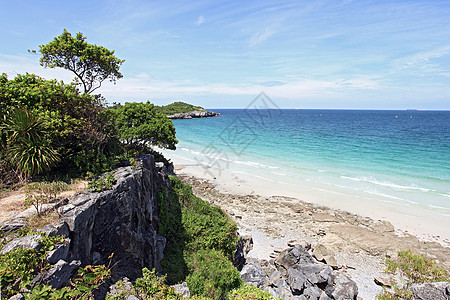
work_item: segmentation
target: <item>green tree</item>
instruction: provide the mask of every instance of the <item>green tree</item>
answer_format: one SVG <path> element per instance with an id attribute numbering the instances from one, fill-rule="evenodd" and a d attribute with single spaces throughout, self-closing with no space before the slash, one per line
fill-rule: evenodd
<path id="1" fill-rule="evenodd" d="M 74 38 L 65 28 L 63 33 L 52 41 L 45 45 L 40 45 L 39 51 L 42 55 L 40 62 L 41 66 L 53 68 L 58 67 L 72 71 L 76 76 L 76 82 L 80 81 L 85 93 L 88 94 L 101 87 L 103 81 L 107 79 L 114 83 L 123 76 L 119 71 L 120 66 L 126 60 L 121 60 L 114 56 L 114 50 L 109 50 L 101 46 L 93 45 L 86 42 L 86 37 L 81 33 L 77 33 Z"/>
<path id="2" fill-rule="evenodd" d="M 61 159 L 57 166 L 66 174 L 79 175 L 88 171 L 95 173 L 108 170 L 116 153 L 118 153 L 120 144 L 115 134 L 114 127 L 110 125 L 106 119 L 101 113 L 103 109 L 101 96 L 96 95 L 80 94 L 74 84 L 67 84 L 53 80 L 46 80 L 33 74 L 17 75 L 13 80 L 8 80 L 5 73 L 0 78 L 0 119 L 5 121 L 15 108 L 33 112 L 39 117 L 42 129 L 39 139 L 45 142 L 59 153 Z M 0 163 L 0 171 L 3 177 L 7 169 L 4 157 L 5 151 L 1 151 L 2 159 Z M 5 130 L 1 130 L 2 148 L 6 140 Z M 3 127 L 7 126 L 3 121 Z"/>
<path id="3" fill-rule="evenodd" d="M 115 123 L 117 129 L 120 136 L 121 141 L 127 150 L 133 155 L 141 154 L 147 152 L 153 146 L 158 146 L 164 148 L 175 150 L 177 141 L 175 137 L 175 128 L 171 120 L 161 113 L 158 113 L 154 105 L 149 102 L 145 103 L 126 103 L 123 105 L 118 105 L 105 111 L 108 119 Z"/>

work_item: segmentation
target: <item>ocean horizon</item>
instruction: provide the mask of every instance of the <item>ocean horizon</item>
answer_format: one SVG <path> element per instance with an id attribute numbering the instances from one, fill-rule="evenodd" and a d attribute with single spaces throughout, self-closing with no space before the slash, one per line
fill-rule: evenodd
<path id="1" fill-rule="evenodd" d="M 207 175 L 218 177 L 225 171 L 262 180 L 269 185 L 295 188 L 307 186 L 319 193 L 324 192 L 337 194 L 341 197 L 361 197 L 361 201 L 379 201 L 436 213 L 450 217 L 450 111 L 408 110 L 279 109 L 278 109 L 209 109 L 221 113 L 221 117 L 173 121 L 179 143 L 176 151 L 163 150 L 163 154 L 174 162 L 198 166 Z"/>

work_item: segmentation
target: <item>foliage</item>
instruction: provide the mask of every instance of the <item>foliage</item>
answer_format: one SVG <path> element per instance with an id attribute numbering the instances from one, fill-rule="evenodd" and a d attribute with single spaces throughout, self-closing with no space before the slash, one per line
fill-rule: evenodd
<path id="1" fill-rule="evenodd" d="M 161 189 L 158 194 L 158 201 L 160 222 L 158 233 L 167 238 L 167 244 L 164 251 L 164 257 L 162 263 L 163 269 L 166 274 L 169 283 L 183 282 L 189 274 L 192 283 L 198 287 L 193 290 L 199 295 L 209 295 L 211 286 L 219 287 L 216 295 L 222 295 L 231 288 L 229 283 L 219 275 L 221 271 L 212 268 L 212 274 L 207 274 L 207 270 L 203 270 L 202 259 L 217 258 L 220 268 L 224 268 L 223 272 L 233 272 L 234 268 L 229 260 L 235 249 L 237 238 L 236 232 L 237 228 L 234 222 L 224 214 L 220 208 L 211 206 L 206 202 L 194 196 L 190 186 L 182 183 L 176 176 L 170 176 L 172 190 Z M 195 264 L 199 264 L 199 271 L 194 275 Z M 207 288 L 199 286 L 201 282 L 209 283 Z M 198 253 L 202 253 L 203 257 L 197 257 Z M 210 280 L 206 277 L 211 275 Z"/>
<path id="2" fill-rule="evenodd" d="M 182 298 L 179 294 L 175 293 L 174 289 L 164 284 L 165 280 L 165 276 L 159 277 L 156 275 L 155 268 L 151 271 L 146 268 L 142 269 L 143 277 L 137 279 L 135 284 L 135 288 L 137 289 L 139 294 L 145 294 L 152 299 L 180 299 Z"/>
<path id="3" fill-rule="evenodd" d="M 422 254 L 418 255 L 414 254 L 410 249 L 398 252 L 398 257 L 396 260 L 388 259 L 385 260 L 386 266 L 386 272 L 395 273 L 398 271 L 401 275 L 406 276 L 407 280 L 406 284 L 401 288 L 394 282 L 391 290 L 385 288 L 382 293 L 377 296 L 377 299 L 412 299 L 413 296 L 411 288 L 412 284 L 417 283 L 449 281 L 450 277 L 445 269 L 437 267 L 435 261 L 425 258 Z"/>
<path id="4" fill-rule="evenodd" d="M 110 174 L 105 174 L 100 177 L 96 179 L 91 180 L 88 184 L 88 189 L 89 189 L 95 192 L 100 192 L 106 190 L 111 189 L 115 182 L 115 178 L 113 174 L 109 173 Z"/>
<path id="5" fill-rule="evenodd" d="M 260 300 L 275 300 L 275 299 L 270 293 L 266 291 L 262 291 L 262 290 L 250 284 L 244 284 L 240 287 L 229 292 L 227 299 L 230 300 L 245 300 L 249 299 Z"/>
<path id="6" fill-rule="evenodd" d="M 114 123 L 119 134 L 126 151 L 130 151 L 132 156 L 136 156 L 148 152 L 151 146 L 156 146 L 174 150 L 177 142 L 175 135 L 175 128 L 171 120 L 162 114 L 157 112 L 154 105 L 149 102 L 145 103 L 126 103 L 122 105 L 119 104 L 105 111 L 105 115 L 110 121 Z"/>
<path id="7" fill-rule="evenodd" d="M 42 55 L 40 62 L 41 66 L 53 68 L 57 67 L 69 70 L 76 75 L 76 79 L 81 81 L 85 94 L 91 93 L 95 90 L 101 87 L 102 83 L 107 79 L 114 83 L 123 76 L 119 71 L 120 67 L 125 60 L 120 60 L 114 56 L 114 51 L 109 50 L 101 46 L 94 45 L 86 43 L 86 37 L 81 33 L 77 33 L 74 38 L 65 28 L 63 33 L 52 41 L 45 45 L 40 45 L 39 51 Z"/>
<path id="8" fill-rule="evenodd" d="M 23 110 L 38 116 L 38 128 L 40 133 L 28 137 L 38 136 L 40 142 L 59 154 L 60 162 L 51 170 L 55 172 L 59 170 L 65 174 L 70 173 L 74 176 L 79 176 L 88 171 L 98 173 L 110 170 L 116 153 L 120 151 L 120 144 L 113 127 L 100 112 L 103 110 L 101 96 L 81 95 L 73 84 L 68 85 L 54 80 L 46 80 L 33 74 L 18 75 L 12 80 L 8 80 L 6 74 L 1 74 L 0 79 L 0 118 L 2 125 L 0 154 L 1 158 L 0 169 L 3 173 L 1 178 L 9 178 L 13 172 L 9 162 L 5 160 L 6 154 L 5 145 L 12 131 L 5 131 L 6 122 L 15 110 Z"/>
<path id="9" fill-rule="evenodd" d="M 194 106 L 194 105 L 182 102 L 178 101 L 180 102 L 175 102 L 165 106 L 156 106 L 156 110 L 161 113 L 166 115 L 170 115 L 180 113 L 187 113 L 185 112 L 204 110 L 204 108 L 199 106 Z"/>
<path id="10" fill-rule="evenodd" d="M 45 133 L 42 121 L 35 112 L 17 108 L 9 111 L 9 114 L 4 114 L 4 121 L 2 128 L 4 139 L 3 147 L 5 159 L 8 159 L 17 170 L 20 178 L 25 179 L 49 169 L 59 161 L 58 153 L 52 148 L 46 140 L 41 138 Z"/>
<path id="11" fill-rule="evenodd" d="M 42 271 L 50 267 L 46 260 L 46 252 L 54 249 L 55 245 L 63 241 L 64 237 L 59 236 L 51 237 L 43 236 L 41 242 L 42 246 L 40 250 L 36 251 L 33 249 L 28 249 L 18 248 L 4 254 L 0 254 L 0 270 L 1 292 L 1 297 L 9 297 L 15 294 L 19 290 L 27 286 L 36 275 Z M 29 232 L 27 233 L 31 234 L 34 232 Z"/>
<path id="12" fill-rule="evenodd" d="M 191 261 L 188 263 L 191 273 L 187 276 L 186 280 L 192 294 L 203 295 L 213 298 L 211 299 L 224 299 L 228 291 L 238 287 L 242 284 L 239 272 L 220 250 L 219 251 L 212 249 L 203 249 L 196 252 Z"/>
<path id="13" fill-rule="evenodd" d="M 25 299 L 29 300 L 48 299 L 62 299 L 66 300 L 73 299 L 94 299 L 93 292 L 95 290 L 109 278 L 111 273 L 109 268 L 103 265 L 93 266 L 89 265 L 80 269 L 79 268 L 77 277 L 70 282 L 72 286 L 59 289 L 55 289 L 50 286 L 44 285 L 38 285 L 29 293 L 25 293 Z"/>

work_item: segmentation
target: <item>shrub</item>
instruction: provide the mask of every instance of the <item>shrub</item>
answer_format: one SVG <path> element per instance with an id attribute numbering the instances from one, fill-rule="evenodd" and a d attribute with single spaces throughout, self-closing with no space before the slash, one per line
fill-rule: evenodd
<path id="1" fill-rule="evenodd" d="M 221 251 L 218 251 L 214 249 L 204 249 L 197 252 L 188 263 L 189 268 L 192 273 L 187 276 L 186 280 L 192 294 L 208 296 L 213 299 L 223 299 L 229 291 L 240 286 L 242 282 L 241 281 L 239 272 Z"/>
<path id="2" fill-rule="evenodd" d="M 111 189 L 113 185 L 115 182 L 115 178 L 113 174 L 109 173 L 102 176 L 97 179 L 95 179 L 91 180 L 88 184 L 88 189 L 90 189 L 95 192 L 100 192 L 106 190 Z"/>
<path id="3" fill-rule="evenodd" d="M 167 238 L 167 244 L 164 251 L 164 257 L 162 261 L 163 270 L 167 277 L 169 283 L 172 284 L 183 281 L 190 272 L 187 266 L 187 261 L 192 261 L 197 251 L 204 249 L 215 249 L 223 253 L 225 257 L 231 259 L 233 253 L 235 249 L 237 238 L 237 226 L 231 219 L 226 216 L 220 208 L 210 206 L 208 202 L 202 200 L 193 195 L 192 190 L 190 186 L 181 182 L 176 176 L 170 176 L 172 188 L 170 190 L 164 189 L 160 190 L 158 194 L 158 202 L 160 222 L 158 230 L 159 234 Z"/>
<path id="4" fill-rule="evenodd" d="M 396 260 L 388 259 L 385 260 L 386 266 L 386 272 L 394 273 L 398 272 L 407 278 L 407 282 L 403 287 L 399 287 L 394 281 L 392 284 L 392 289 L 384 289 L 382 293 L 377 296 L 377 299 L 381 300 L 396 299 L 412 299 L 413 296 L 411 288 L 412 284 L 417 283 L 448 281 L 450 280 L 448 273 L 445 269 L 437 267 L 435 261 L 427 259 L 422 255 L 415 255 L 410 249 L 398 252 L 398 257 Z"/>
<path id="5" fill-rule="evenodd" d="M 275 300 L 275 299 L 269 292 L 263 291 L 260 289 L 252 285 L 248 284 L 243 284 L 242 286 L 238 288 L 231 291 L 228 295 L 228 300 L 245 300 L 249 299 L 260 300 Z"/>

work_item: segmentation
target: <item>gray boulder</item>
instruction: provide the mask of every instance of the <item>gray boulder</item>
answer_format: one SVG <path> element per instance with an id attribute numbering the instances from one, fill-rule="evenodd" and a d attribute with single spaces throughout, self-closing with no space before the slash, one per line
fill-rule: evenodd
<path id="1" fill-rule="evenodd" d="M 358 289 L 356 283 L 349 278 L 347 276 L 343 274 L 339 274 L 336 278 L 334 291 L 332 293 L 332 297 L 337 300 L 352 300 L 356 299 L 358 293 Z"/>
<path id="2" fill-rule="evenodd" d="M 240 271 L 243 267 L 245 263 L 247 257 L 247 253 L 252 250 L 253 246 L 253 240 L 251 236 L 239 236 L 239 238 L 237 242 L 236 249 L 234 256 L 233 265 Z"/>
<path id="3" fill-rule="evenodd" d="M 190 298 L 190 291 L 188 286 L 186 282 L 182 282 L 184 283 L 170 286 L 173 287 L 175 290 L 175 292 L 183 296 L 183 297 Z"/>
<path id="4" fill-rule="evenodd" d="M 295 269 L 291 268 L 290 268 L 287 273 L 287 282 L 289 285 L 294 296 L 295 295 L 300 295 L 303 291 L 305 287 L 308 280 L 306 276 L 302 273 Z"/>
<path id="5" fill-rule="evenodd" d="M 55 264 L 60 260 L 67 260 L 69 253 L 70 243 L 70 239 L 66 239 L 63 243 L 59 245 L 53 250 L 48 252 L 47 255 L 47 262 L 51 264 Z"/>
<path id="6" fill-rule="evenodd" d="M 415 300 L 450 300 L 450 282 L 436 282 L 434 283 L 414 284 L 412 287 L 413 294 Z"/>
<path id="7" fill-rule="evenodd" d="M 67 261 L 60 260 L 49 270 L 45 272 L 41 273 L 32 281 L 32 285 L 39 283 L 50 285 L 54 288 L 58 289 L 69 285 L 71 279 L 75 274 L 81 264 L 80 261 L 73 261 L 70 263 L 65 262 Z"/>
<path id="8" fill-rule="evenodd" d="M 275 260 L 275 265 L 279 268 L 283 275 L 287 275 L 287 269 L 294 268 L 299 265 L 305 264 L 309 264 L 314 263 L 314 261 L 310 254 L 300 245 L 296 245 L 293 247 L 285 250 L 281 252 Z"/>
<path id="9" fill-rule="evenodd" d="M 18 238 L 16 238 L 11 241 L 2 248 L 0 252 L 2 254 L 4 254 L 8 252 L 18 248 L 29 249 L 33 249 L 37 251 L 39 251 L 42 246 L 41 242 L 40 241 L 42 240 L 42 236 L 38 234 L 34 234 L 36 235 L 31 235 Z"/>
<path id="10" fill-rule="evenodd" d="M 240 273 L 240 276 L 243 281 L 249 284 L 251 284 L 257 287 L 261 287 L 265 284 L 266 278 L 266 274 L 261 267 L 257 260 L 252 259 L 243 267 Z"/>

